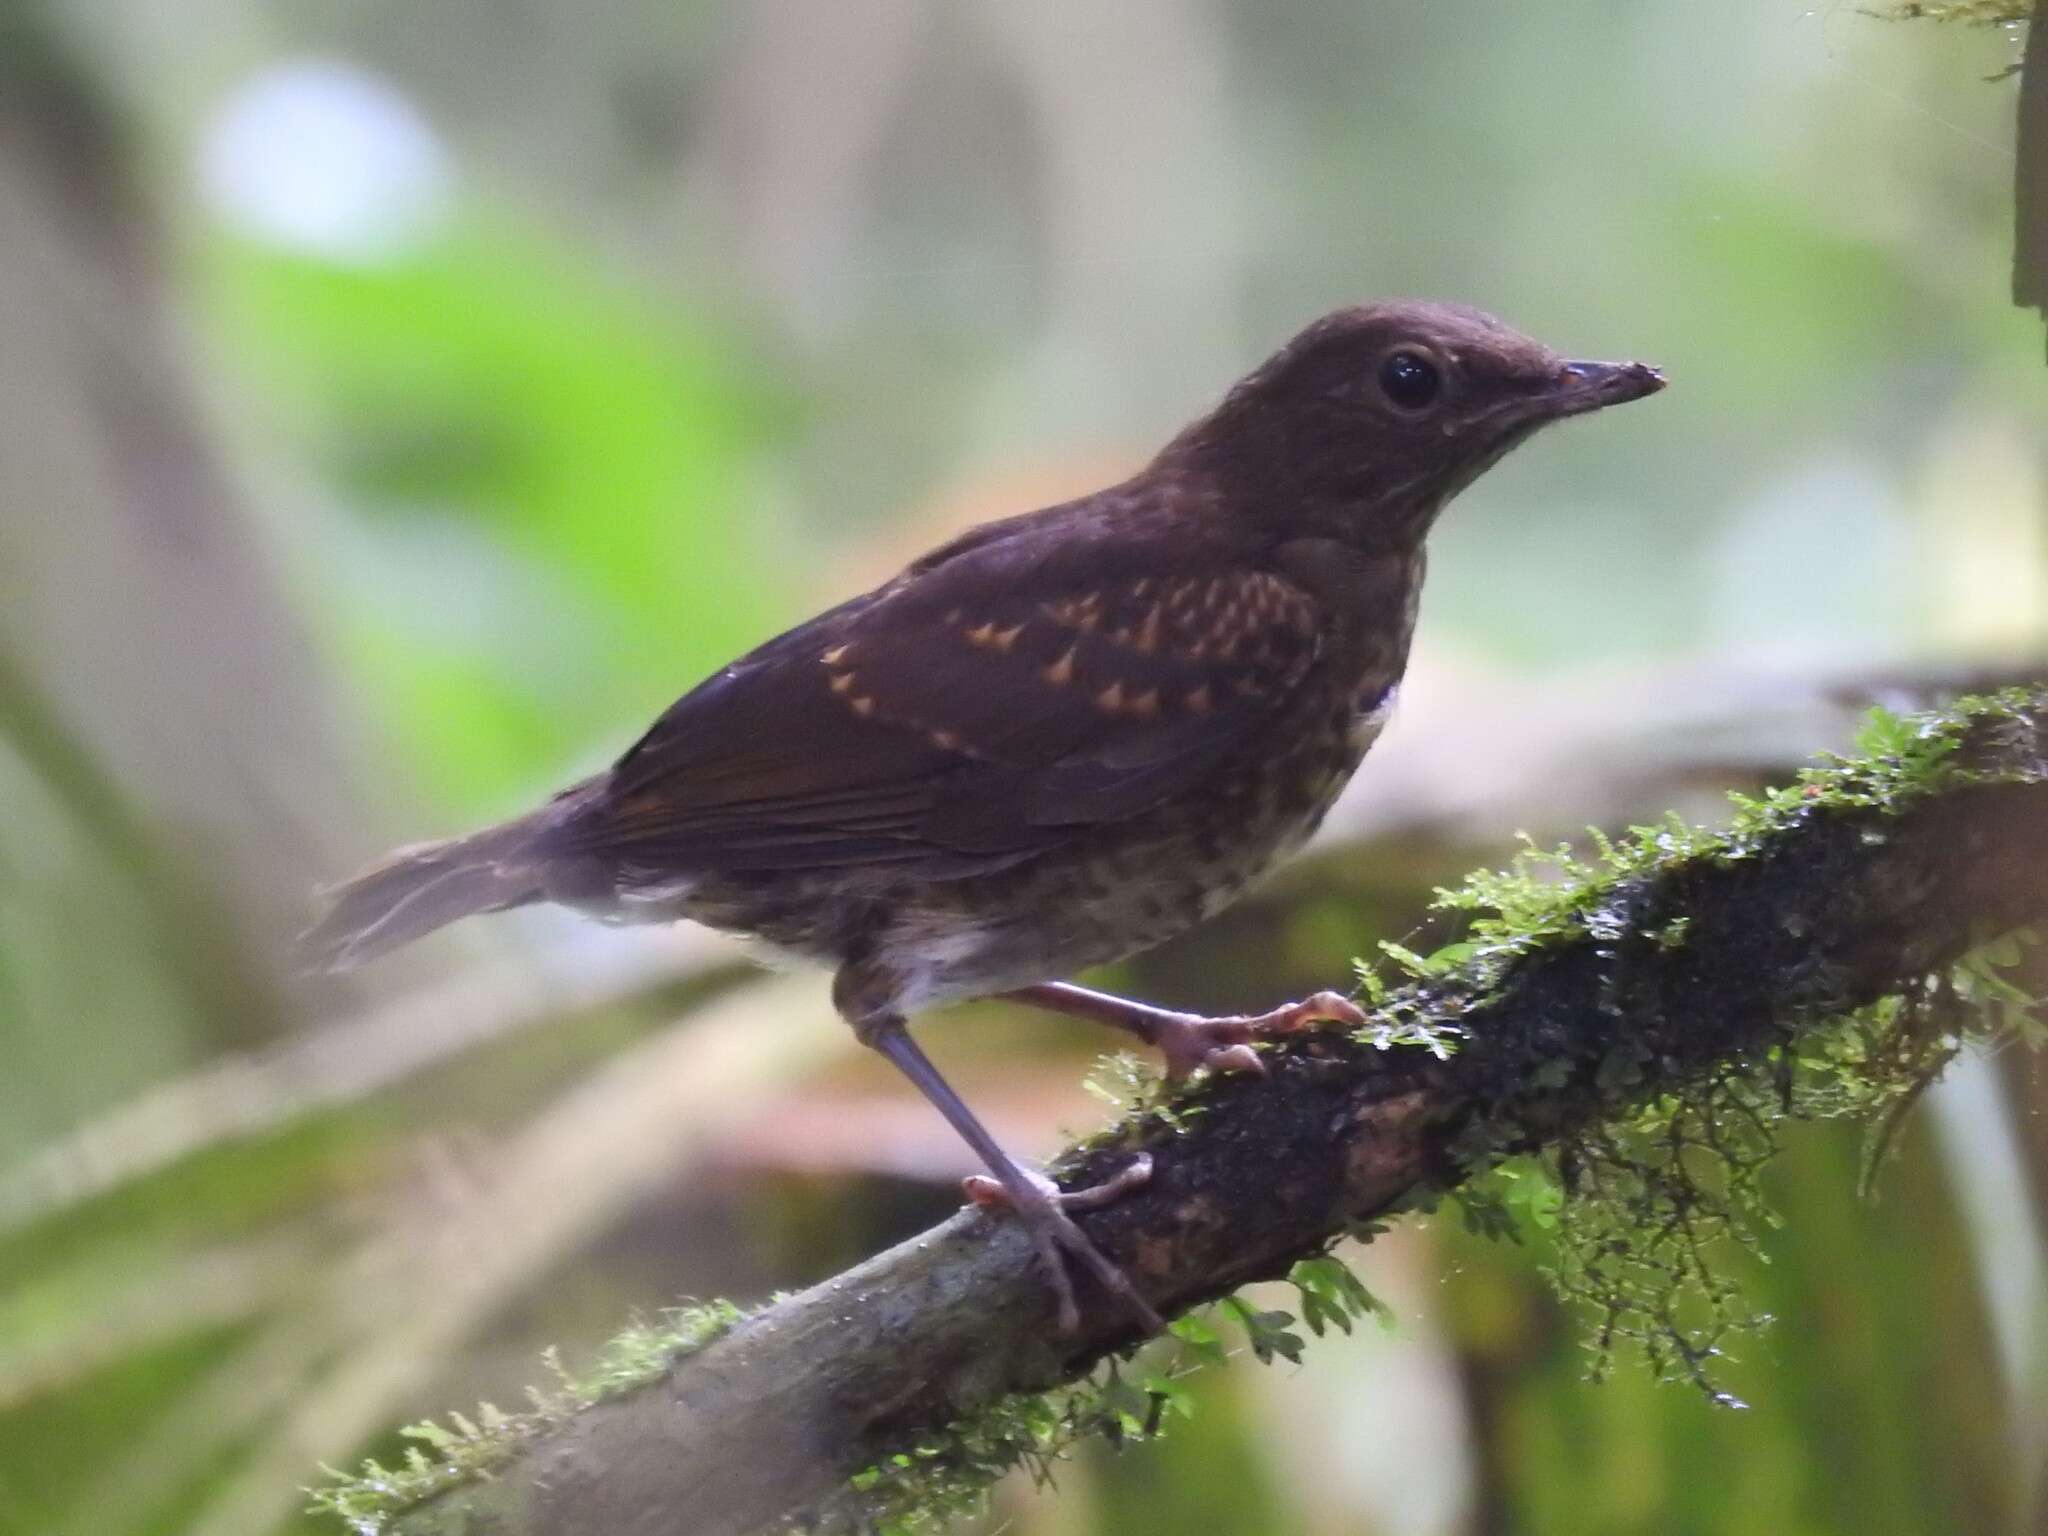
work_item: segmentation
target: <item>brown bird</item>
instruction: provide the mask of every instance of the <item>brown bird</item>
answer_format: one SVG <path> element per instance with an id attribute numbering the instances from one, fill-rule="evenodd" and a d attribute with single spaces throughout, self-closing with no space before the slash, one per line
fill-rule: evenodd
<path id="1" fill-rule="evenodd" d="M 1079 1318 L 1062 1251 L 1084 1265 L 1150 1329 L 1160 1321 L 1123 1272 L 1095 1249 L 1066 1212 L 1103 1203 L 1150 1176 L 1142 1161 L 1106 1185 L 1067 1193 L 1010 1159 L 947 1084 L 905 1029 L 908 1016 L 958 1000 L 1001 994 L 1123 1028 L 1162 1049 L 1170 1072 L 1259 1067 L 1250 1040 L 1316 1018 L 1359 1022 L 1357 1008 L 1331 992 L 1255 1017 L 1205 1018 L 1149 1007 L 1058 980 L 1161 942 L 1218 912 L 1311 834 L 1382 728 L 1406 663 L 1424 572 L 1424 538 L 1444 503 L 1542 425 L 1659 390 L 1662 375 L 1641 363 L 1570 362 L 1483 312 L 1445 304 L 1392 302 L 1339 310 L 1311 324 L 1126 482 L 1067 503 L 976 527 L 924 556 L 893 579 L 768 642 L 682 696 L 614 765 L 522 817 L 463 838 L 405 848 L 343 887 L 305 942 L 318 965 L 348 968 L 469 914 L 552 900 L 613 922 L 702 921 L 834 968 L 833 1002 L 861 1039 L 899 1067 L 972 1145 L 994 1178 L 968 1181 L 971 1197 L 1011 1208 L 1032 1233 L 1070 1331 Z"/>

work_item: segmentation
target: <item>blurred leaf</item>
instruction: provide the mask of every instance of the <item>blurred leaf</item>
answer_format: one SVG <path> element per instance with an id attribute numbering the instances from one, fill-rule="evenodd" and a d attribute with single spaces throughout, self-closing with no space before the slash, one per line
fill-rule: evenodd
<path id="1" fill-rule="evenodd" d="M 1711 294 L 1717 323 L 1737 335 L 1769 338 L 1766 355 L 1749 346 L 1703 349 L 1687 361 L 1683 383 L 1695 396 L 1695 408 L 1750 422 L 1844 409 L 1859 388 L 1880 386 L 1905 359 L 1962 361 L 1962 338 L 1943 328 L 1948 309 L 1917 288 L 1902 255 L 1873 239 L 1859 239 L 1827 225 L 1809 205 L 1754 181 L 1702 175 L 1674 181 L 1659 226 L 1667 235 L 1662 250 L 1644 249 L 1643 258 L 1657 267 L 1659 286 L 1676 295 Z"/>
<path id="2" fill-rule="evenodd" d="M 176 1420 L 184 1394 L 247 1335 L 246 1328 L 208 1329 L 112 1363 L 60 1398 L 26 1404 L 0 1413 L 0 1536 L 44 1536 L 61 1526 L 59 1512 L 85 1494 L 144 1429 Z"/>
<path id="3" fill-rule="evenodd" d="M 615 743 L 702 674 L 764 638 L 792 614 L 790 567 L 754 519 L 753 467 L 786 423 L 757 340 L 609 286 L 587 261 L 568 260 L 502 229 L 470 225 L 391 265 L 346 266 L 248 244 L 216 243 L 201 274 L 272 426 L 299 443 L 357 517 L 306 572 L 327 601 L 328 621 L 369 702 L 444 798 L 474 804 L 530 789 L 597 742 Z"/>

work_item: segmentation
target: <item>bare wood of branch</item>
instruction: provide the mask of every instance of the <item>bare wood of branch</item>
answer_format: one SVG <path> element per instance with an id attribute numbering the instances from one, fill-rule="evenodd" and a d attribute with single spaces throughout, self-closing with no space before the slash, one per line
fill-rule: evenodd
<path id="1" fill-rule="evenodd" d="M 1142 1147 L 1156 1162 L 1149 1187 L 1087 1221 L 1091 1236 L 1132 1272 L 1160 1309 L 1174 1313 L 1285 1271 L 1353 1223 L 1391 1215 L 1504 1155 L 1570 1138 L 1618 1108 L 1601 1068 L 1620 1050 L 1641 1069 L 1627 1102 L 1668 1094 L 1940 971 L 1988 934 L 2040 918 L 2048 900 L 2048 702 L 2038 699 L 1969 716 L 1940 780 L 1866 803 L 1830 793 L 1775 819 L 1745 847 L 1653 860 L 1612 888 L 1611 920 L 1534 943 L 1504 975 L 1424 981 L 1407 995 L 1423 1020 L 1464 1030 L 1465 1046 L 1446 1060 L 1420 1050 L 1381 1051 L 1337 1032 L 1301 1036 L 1270 1056 L 1271 1077 L 1215 1082 L 1183 1129 L 1145 1121 L 1118 1143 L 1079 1150 L 1061 1172 L 1083 1182 L 1104 1176 Z M 595 1404 L 527 1443 L 489 1479 L 466 1483 L 391 1520 L 395 1536 L 630 1536 L 630 1532 L 730 1536 L 810 1522 L 845 1500 L 848 1477 L 919 1433 L 968 1416 L 1007 1395 L 1070 1381 L 1133 1340 L 1129 1326 L 1106 1301 L 1092 1309 L 1080 1337 L 1060 1337 L 1028 1243 L 999 1220 L 966 1212 L 931 1232 L 754 1316 L 643 1389 Z"/>

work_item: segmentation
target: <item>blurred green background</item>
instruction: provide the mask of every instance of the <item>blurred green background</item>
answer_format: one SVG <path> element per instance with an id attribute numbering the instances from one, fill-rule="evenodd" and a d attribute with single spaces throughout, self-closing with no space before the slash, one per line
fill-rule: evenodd
<path id="1" fill-rule="evenodd" d="M 1411 940 L 1430 887 L 1536 836 L 1688 809 L 1843 738 L 1846 691 L 2035 657 L 2048 624 L 2048 384 L 2038 320 L 2007 308 L 2014 33 L 1882 22 L 1856 6 L 1767 0 L 1169 0 L 366 3 L 17 1 L 0 14 L 0 1531 L 33 1536 L 245 1535 L 326 1528 L 298 1513 L 317 1464 L 390 1453 L 394 1424 L 544 1380 L 543 1347 L 581 1363 L 636 1308 L 806 1283 L 949 1210 L 964 1150 L 830 1018 L 820 977 L 761 980 L 705 934 L 616 932 L 547 912 L 469 925 L 345 983 L 294 977 L 286 948 L 312 890 L 387 846 L 510 812 L 603 760 L 703 672 L 969 522 L 1090 488 L 1126 471 L 1300 324 L 1338 302 L 1403 292 L 1479 302 L 1568 352 L 1653 359 L 1675 383 L 1656 403 L 1544 437 L 1466 495 L 1441 529 L 1406 708 L 1311 860 L 1205 939 L 1147 956 L 1122 979 L 1166 1000 L 1224 1008 L 1333 982 L 1380 937 Z M 1911 1533 L 2048 1531 L 2048 1076 L 2011 1055 L 1964 1063 L 1914 1123 L 1873 1204 L 1857 1199 L 1854 1132 L 1801 1132 L 1776 1181 L 1785 1224 L 1738 1264 L 1777 1323 L 1729 1367 L 1747 1414 L 1625 1372 L 1599 1387 L 1527 1249 L 1412 1224 L 1354 1257 L 1398 1317 L 1389 1334 L 1324 1341 L 1301 1370 L 1236 1363 L 1195 1383 L 1200 1413 L 1165 1444 L 1080 1457 L 1055 1497 L 1004 1488 L 995 1521 L 1018 1533 Z M 1012 1143 L 1042 1153 L 1102 1112 L 1078 1086 L 1100 1039 L 988 1007 L 931 1029 L 937 1056 Z"/>

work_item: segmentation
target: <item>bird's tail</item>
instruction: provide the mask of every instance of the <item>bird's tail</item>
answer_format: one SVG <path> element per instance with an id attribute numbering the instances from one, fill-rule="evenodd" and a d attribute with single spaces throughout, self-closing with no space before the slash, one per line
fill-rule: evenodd
<path id="1" fill-rule="evenodd" d="M 467 915 L 503 910 L 541 900 L 545 894 L 537 862 L 532 856 L 533 832 L 530 818 L 521 818 L 460 838 L 399 848 L 356 877 L 327 891 L 328 910 L 298 941 L 307 968 L 317 971 L 343 971 L 404 945 Z"/>

